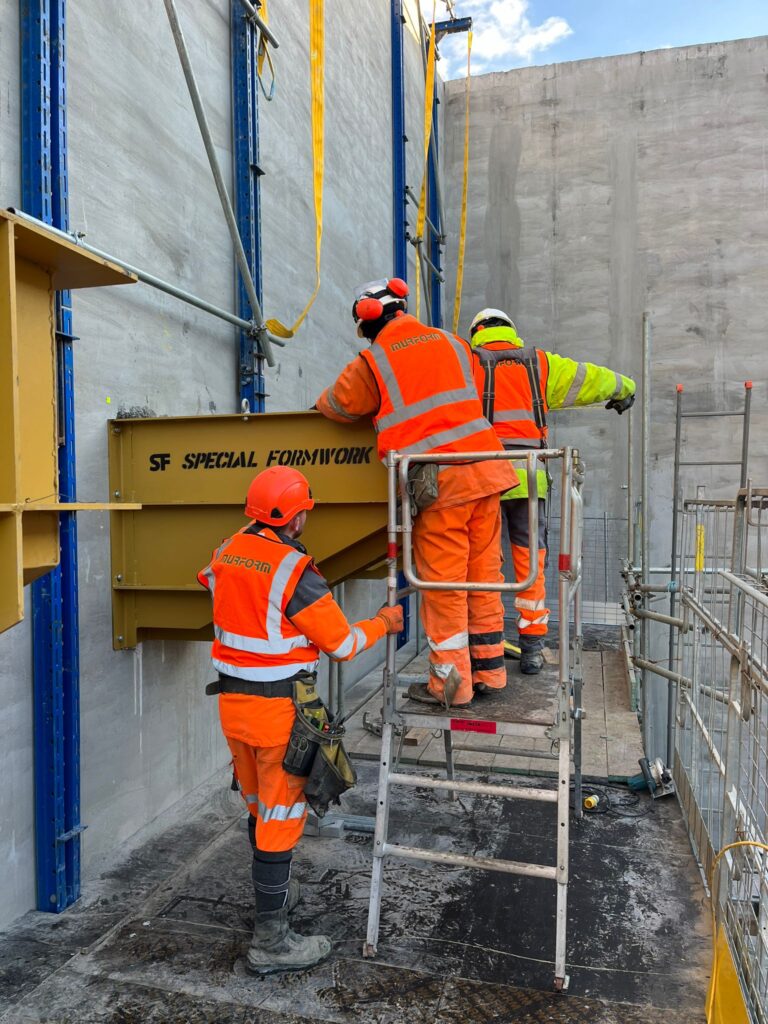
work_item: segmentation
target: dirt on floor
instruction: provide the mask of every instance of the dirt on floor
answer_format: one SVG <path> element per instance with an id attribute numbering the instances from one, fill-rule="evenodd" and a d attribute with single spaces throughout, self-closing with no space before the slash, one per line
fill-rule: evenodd
<path id="1" fill-rule="evenodd" d="M 334 944 L 331 959 L 309 971 L 253 979 L 241 968 L 254 913 L 248 841 L 241 809 L 224 790 L 191 817 L 138 850 L 123 864 L 91 884 L 80 904 L 60 916 L 29 914 L 0 938 L 0 1021 L 4 1024 L 115 1022 L 121 1024 L 367 1022 L 374 1024 L 536 1024 L 561 1021 L 576 1024 L 702 1024 L 710 958 L 707 903 L 676 801 L 633 797 L 622 787 L 605 787 L 600 812 L 573 824 L 567 941 L 570 989 L 566 996 L 553 993 L 555 886 L 550 882 L 525 877 L 395 861 L 387 861 L 377 959 L 363 960 L 372 853 L 372 835 L 347 831 L 338 838 L 304 838 L 297 850 L 296 868 L 304 896 L 293 917 L 296 930 L 329 934 Z M 393 839 L 404 844 L 553 864 L 555 833 L 554 806 L 465 795 L 455 802 L 432 790 L 395 791 L 391 818 Z M 346 796 L 344 810 L 357 816 L 374 813 L 377 766 L 361 762 L 359 786 Z"/>

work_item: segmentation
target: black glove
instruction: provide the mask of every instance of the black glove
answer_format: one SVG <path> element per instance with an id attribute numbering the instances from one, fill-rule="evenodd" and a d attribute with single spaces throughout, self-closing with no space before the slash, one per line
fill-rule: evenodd
<path id="1" fill-rule="evenodd" d="M 634 393 L 623 399 L 612 399 L 606 404 L 605 408 L 608 410 L 613 409 L 620 415 L 625 411 L 631 408 L 635 401 L 635 395 Z"/>

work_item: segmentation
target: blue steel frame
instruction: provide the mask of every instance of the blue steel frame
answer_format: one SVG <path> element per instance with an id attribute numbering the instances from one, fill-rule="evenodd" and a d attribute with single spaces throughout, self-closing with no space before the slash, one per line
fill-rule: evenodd
<path id="1" fill-rule="evenodd" d="M 407 282 L 407 221 L 406 166 L 405 102 L 404 51 L 404 25 L 403 0 L 391 0 L 391 84 L 392 130 L 393 194 L 393 255 L 394 275 Z"/>
<path id="2" fill-rule="evenodd" d="M 63 513 L 59 519 L 60 566 L 32 585 L 33 668 L 37 909 L 59 913 L 80 897 L 80 772 L 77 532 L 74 513 Z M 68 229 L 67 123 L 66 118 L 66 0 L 20 0 L 22 139 L 22 206 L 28 212 L 60 229 Z M 73 347 L 71 297 L 68 291 L 56 295 L 59 440 L 58 460 L 59 492 L 62 501 L 76 501 Z"/>
<path id="3" fill-rule="evenodd" d="M 407 221 L 406 164 L 405 101 L 404 52 L 404 25 L 403 0 L 391 0 L 391 95 L 392 117 L 393 209 L 393 256 L 394 276 L 407 281 Z M 404 598 L 400 603 L 403 611 L 404 629 L 398 636 L 396 645 L 398 649 L 405 645 L 410 637 L 410 599 Z M 398 588 L 402 589 L 408 584 L 402 571 L 398 576 Z"/>
<path id="4" fill-rule="evenodd" d="M 262 301 L 261 226 L 260 208 L 259 121 L 257 62 L 257 32 L 245 13 L 239 0 L 231 0 L 233 148 L 235 209 L 238 226 L 258 297 Z M 252 412 L 264 412 L 266 395 L 262 356 L 257 353 L 254 338 L 241 330 L 239 340 L 239 390 L 241 402 L 246 399 Z M 252 319 L 253 315 L 239 270 L 237 276 L 238 315 L 245 319 Z"/>
<path id="5" fill-rule="evenodd" d="M 430 145 L 428 157 L 428 215 L 441 237 L 444 231 L 440 218 L 437 189 L 437 170 L 434 154 L 439 153 L 439 134 L 437 86 L 436 82 L 432 116 L 432 131 L 434 139 L 434 151 Z M 439 328 L 443 328 L 442 301 L 442 290 L 440 281 L 437 273 L 431 271 L 430 278 L 432 324 Z M 440 238 L 426 226 L 429 237 L 428 254 L 432 264 L 442 273 Z"/>

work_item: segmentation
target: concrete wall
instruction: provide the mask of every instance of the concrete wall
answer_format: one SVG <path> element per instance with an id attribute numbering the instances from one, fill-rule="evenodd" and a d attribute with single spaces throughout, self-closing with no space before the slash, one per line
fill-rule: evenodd
<path id="1" fill-rule="evenodd" d="M 226 307 L 234 308 L 234 268 L 229 241 L 162 5 L 115 6 L 107 19 L 96 0 L 81 0 L 69 8 L 69 128 L 71 223 L 96 245 Z M 146 641 L 135 653 L 114 653 L 111 646 L 108 516 L 79 516 L 81 645 L 83 848 L 84 878 L 93 859 L 109 852 L 214 773 L 227 759 L 213 702 L 202 694 L 211 671 L 204 645 Z M 354 19 L 333 4 L 326 10 L 326 175 L 322 289 L 302 331 L 279 355 L 279 365 L 268 374 L 268 410 L 305 409 L 358 349 L 349 313 L 354 284 L 391 272 L 392 250 L 389 6 L 386 0 L 360 0 Z M 96 500 L 107 498 L 106 420 L 121 411 L 140 408 L 153 415 L 227 413 L 237 409 L 236 347 L 233 329 L 142 285 L 75 295 L 77 447 L 80 498 Z M 274 102 L 261 104 L 261 142 L 265 313 L 292 323 L 313 290 L 314 268 L 307 14 L 278 3 L 270 13 L 280 47 L 276 54 L 278 85 Z M 0 927 L 34 905 L 34 847 L 30 628 L 28 620 L 0 637 L 0 769 L 5 783 L 0 793 Z M 179 1 L 179 11 L 220 157 L 228 174 L 231 161 L 229 0 Z M 0 204 L 17 205 L 20 200 L 18 3 L 10 3 L 0 15 Z M 351 584 L 347 588 L 349 616 L 367 616 L 381 603 L 383 584 Z M 420 109 L 423 80 L 414 38 L 406 33 L 410 96 Z M 368 670 L 382 654 L 377 650 L 344 671 L 349 682 Z"/>
<path id="2" fill-rule="evenodd" d="M 646 309 L 652 317 L 653 332 L 651 411 L 651 509 L 652 564 L 666 564 L 669 556 L 675 384 L 683 382 L 688 409 L 738 408 L 745 379 L 755 379 L 750 473 L 757 483 L 768 483 L 768 456 L 764 442 L 768 421 L 768 346 L 763 342 L 768 315 L 768 216 L 766 164 L 768 38 L 752 39 L 488 74 L 473 80 L 467 261 L 463 288 L 462 328 L 481 306 L 509 309 L 523 337 L 551 351 L 608 365 L 639 378 L 641 370 L 641 316 Z M 627 420 L 598 409 L 552 416 L 554 442 L 578 444 L 588 462 L 587 514 L 625 515 Z M 446 87 L 445 178 L 449 244 L 447 295 L 453 297 L 463 151 L 464 82 L 450 82 Z M 738 420 L 721 419 L 693 425 L 685 434 L 687 459 L 738 459 Z M 683 491 L 692 496 L 695 483 L 705 483 L 708 495 L 732 495 L 739 477 L 734 469 L 688 471 Z M 657 715 L 651 724 L 651 754 L 660 753 L 661 719 Z M 663 715 L 664 686 L 654 687 L 650 698 Z M 635 485 L 639 487 L 639 409 L 634 418 L 637 451 Z"/>

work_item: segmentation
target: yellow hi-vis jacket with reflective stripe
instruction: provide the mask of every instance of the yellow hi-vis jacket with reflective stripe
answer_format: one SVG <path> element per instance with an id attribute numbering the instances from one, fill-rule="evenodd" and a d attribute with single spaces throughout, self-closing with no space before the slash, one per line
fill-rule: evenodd
<path id="1" fill-rule="evenodd" d="M 545 352 L 549 370 L 547 377 L 544 397 L 548 410 L 582 407 L 605 402 L 614 399 L 624 399 L 635 393 L 636 387 L 635 381 L 606 367 L 585 362 L 581 362 L 550 352 Z M 503 342 L 514 348 L 523 347 L 524 342 L 513 328 L 500 326 L 487 328 L 477 332 L 472 340 L 473 350 L 494 342 Z M 519 486 L 502 495 L 502 499 L 528 498 L 527 479 L 523 466 L 516 466 L 520 480 Z M 548 488 L 546 471 L 540 470 L 537 475 L 538 496 L 546 499 Z M 519 372 L 526 373 L 522 365 Z M 479 389 L 481 400 L 483 392 Z"/>

